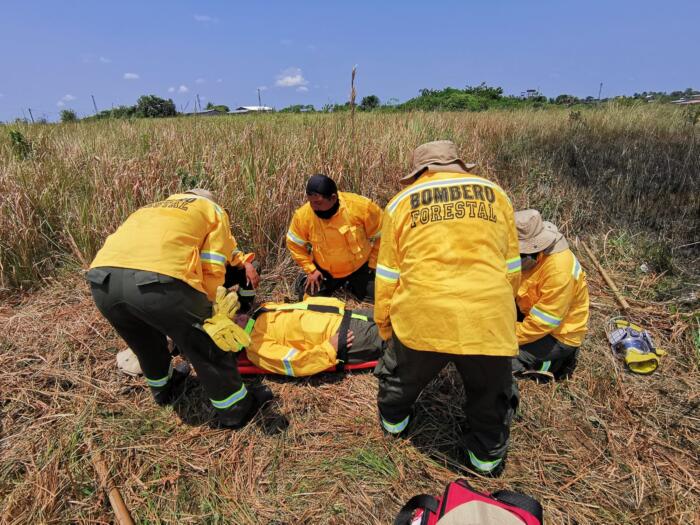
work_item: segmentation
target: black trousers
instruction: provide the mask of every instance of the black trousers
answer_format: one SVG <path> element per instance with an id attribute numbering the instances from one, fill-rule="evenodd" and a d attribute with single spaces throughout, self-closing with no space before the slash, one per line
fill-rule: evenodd
<path id="1" fill-rule="evenodd" d="M 521 346 L 517 359 L 513 359 L 513 372 L 536 371 L 552 373 L 555 379 L 570 377 L 577 365 L 577 360 L 579 353 L 579 348 L 565 345 L 549 334 L 542 338 L 528 344 Z"/>
<path id="2" fill-rule="evenodd" d="M 456 355 L 414 350 L 406 346 L 395 336 L 374 371 L 379 380 L 378 404 L 382 425 L 386 431 L 397 434 L 403 431 L 410 421 L 414 403 L 425 386 L 450 362 L 454 363 L 463 380 L 466 397 L 464 405 L 466 420 L 462 442 L 470 462 L 479 470 L 488 472 L 496 468 L 507 452 L 511 419 L 519 401 L 517 386 L 513 380 L 511 368 L 512 357 L 503 357 L 472 355 Z"/>
<path id="3" fill-rule="evenodd" d="M 339 278 L 335 278 L 327 271 L 317 266 L 324 277 L 319 290 L 314 296 L 332 296 L 340 287 L 347 286 L 350 291 L 355 298 L 360 301 L 374 303 L 375 271 L 369 268 L 369 264 L 366 263 L 350 275 Z M 307 279 L 307 275 L 303 273 L 298 276 L 295 285 L 295 290 L 298 296 L 299 301 L 303 300 Z"/>
<path id="4" fill-rule="evenodd" d="M 252 308 L 256 295 L 256 290 L 247 281 L 245 270 L 243 267 L 235 267 L 227 265 L 224 285 L 227 289 L 235 285 L 239 286 L 238 292 L 239 301 L 241 305 L 240 311 L 243 313 L 249 312 Z M 257 262 L 254 262 L 253 265 L 257 267 Z"/>
<path id="5" fill-rule="evenodd" d="M 239 419 L 243 421 L 252 409 L 253 402 L 244 385 L 239 374 L 235 355 L 219 349 L 201 327 L 204 320 L 211 316 L 211 304 L 205 295 L 179 280 L 158 273 L 129 269 L 105 267 L 91 269 L 86 276 L 90 282 L 92 294 L 98 309 L 135 353 L 148 383 L 155 392 L 167 387 L 171 372 L 171 356 L 168 351 L 166 336 L 170 337 L 194 368 L 201 383 L 216 410 L 230 421 Z"/>

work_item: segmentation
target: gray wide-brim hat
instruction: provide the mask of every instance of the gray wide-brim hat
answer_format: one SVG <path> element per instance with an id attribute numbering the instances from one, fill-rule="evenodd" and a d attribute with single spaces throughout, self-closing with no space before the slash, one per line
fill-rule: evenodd
<path id="1" fill-rule="evenodd" d="M 553 247 L 552 253 L 562 251 L 568 247 L 566 241 L 555 225 L 551 222 L 543 221 L 539 211 L 532 209 L 528 209 L 515 212 L 515 219 L 519 242 L 519 251 L 523 254 L 528 254 L 537 253 Z"/>
<path id="2" fill-rule="evenodd" d="M 213 202 L 216 202 L 214 195 L 212 192 L 203 188 L 194 188 L 183 192 L 186 194 L 191 194 L 205 198 Z"/>
<path id="3" fill-rule="evenodd" d="M 413 151 L 413 171 L 399 180 L 401 184 L 409 184 L 426 171 L 437 171 L 465 173 L 474 168 L 476 164 L 463 162 L 459 157 L 456 146 L 452 141 L 443 140 L 426 143 L 421 145 Z"/>

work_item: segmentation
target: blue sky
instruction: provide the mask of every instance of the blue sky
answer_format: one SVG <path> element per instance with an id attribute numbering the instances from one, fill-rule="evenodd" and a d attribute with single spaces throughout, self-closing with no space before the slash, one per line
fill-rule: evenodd
<path id="1" fill-rule="evenodd" d="M 154 1 L 3 1 L 0 20 L 0 120 L 5 121 L 28 114 L 56 119 L 61 108 L 74 108 L 81 116 L 92 113 L 92 94 L 99 109 L 134 103 L 140 94 L 153 94 L 174 99 L 178 108 L 192 110 L 197 93 L 202 100 L 234 106 L 257 104 L 257 87 L 262 89 L 262 103 L 279 108 L 296 103 L 321 105 L 347 100 L 351 67 L 358 64 L 357 97 L 375 93 L 384 101 L 393 98 L 403 101 L 416 95 L 421 88 L 461 87 L 482 82 L 503 87 L 507 93 L 516 94 L 533 87 L 550 96 L 567 93 L 579 96 L 597 95 L 599 83 L 603 82 L 603 97 L 652 90 L 668 91 L 700 86 L 700 2 L 688 0 L 663 2 L 598 0 L 588 2 L 487 0 L 481 1 L 311 1 L 303 2 L 281 1 L 253 2 L 221 1 L 176 2 Z"/>

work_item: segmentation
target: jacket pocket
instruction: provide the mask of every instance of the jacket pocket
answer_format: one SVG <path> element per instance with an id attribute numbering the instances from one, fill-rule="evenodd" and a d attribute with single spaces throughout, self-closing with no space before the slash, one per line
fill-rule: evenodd
<path id="1" fill-rule="evenodd" d="M 357 226 L 353 226 L 343 225 L 339 230 L 343 236 L 345 240 L 347 246 L 350 252 L 357 258 L 361 258 L 363 250 L 359 230 Z"/>

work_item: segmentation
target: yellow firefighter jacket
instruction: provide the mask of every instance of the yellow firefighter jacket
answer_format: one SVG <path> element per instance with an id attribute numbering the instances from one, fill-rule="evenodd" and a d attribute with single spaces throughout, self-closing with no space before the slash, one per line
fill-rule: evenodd
<path id="1" fill-rule="evenodd" d="M 382 210 L 368 198 L 351 193 L 339 192 L 338 196 L 340 203 L 337 213 L 329 219 L 321 219 L 316 215 L 308 202 L 295 211 L 286 238 L 286 244 L 293 258 L 306 274 L 310 274 L 319 267 L 327 271 L 334 277 L 339 278 L 347 276 L 357 270 L 368 261 L 371 268 L 375 268 L 380 241 Z"/>
<path id="2" fill-rule="evenodd" d="M 91 264 L 91 268 L 108 266 L 156 272 L 179 279 L 207 295 L 210 300 L 214 300 L 217 286 L 224 284 L 225 265 L 242 266 L 245 261 L 252 260 L 253 254 L 244 255 L 237 247 L 236 241 L 232 235 L 228 216 L 217 204 L 205 198 L 188 194 L 175 194 L 165 200 L 144 206 L 131 214 L 115 233 L 109 236 Z"/>
<path id="3" fill-rule="evenodd" d="M 523 277 L 518 293 L 517 300 L 518 308 L 526 316 L 523 322 L 517 323 L 516 330 L 518 344 L 523 345 L 537 340 L 549 334 L 563 344 L 574 347 L 580 346 L 587 331 L 587 324 L 589 313 L 589 299 L 585 273 L 575 256 L 569 249 L 550 255 L 540 253 L 535 267 L 523 273 Z"/>
<path id="4" fill-rule="evenodd" d="M 303 302 L 289 304 L 281 303 L 266 303 L 261 307 L 267 311 L 259 315 L 252 326 L 251 343 L 247 349 L 247 355 L 250 361 L 259 367 L 275 373 L 298 377 L 312 375 L 323 371 L 337 364 L 337 352 L 329 340 L 339 329 L 346 304 L 334 298 L 316 297 L 309 297 Z M 308 310 L 309 305 L 320 305 L 335 306 L 340 310 L 338 314 Z M 356 318 L 368 319 L 360 314 L 352 314 Z M 251 321 L 246 330 L 251 331 Z"/>
<path id="5" fill-rule="evenodd" d="M 514 328 L 516 321 L 514 297 L 519 286 L 521 265 L 513 208 L 506 194 L 497 184 L 472 174 L 437 172 L 428 172 L 395 196 L 386 207 L 383 221 L 382 240 L 376 272 L 375 321 L 384 340 L 390 338 L 393 331 L 401 342 L 412 349 L 464 355 L 514 356 L 518 351 Z"/>

